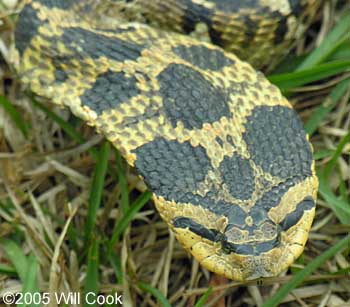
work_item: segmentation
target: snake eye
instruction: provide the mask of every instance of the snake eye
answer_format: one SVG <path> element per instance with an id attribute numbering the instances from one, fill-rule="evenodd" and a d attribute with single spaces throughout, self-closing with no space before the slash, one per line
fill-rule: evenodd
<path id="1" fill-rule="evenodd" d="M 226 241 L 228 240 L 223 240 L 225 241 L 222 241 L 222 251 L 226 254 L 234 253 L 236 254 L 247 255 L 252 254 L 254 253 L 254 249 L 253 245 L 249 244 L 236 244 Z"/>
<path id="2" fill-rule="evenodd" d="M 280 225 L 284 231 L 286 231 L 293 226 L 297 224 L 303 215 L 305 210 L 306 211 L 311 209 L 315 207 L 315 203 L 312 197 L 306 197 L 305 199 L 298 204 L 295 210 L 287 215 L 286 216 L 283 221 L 280 222 Z"/>
<path id="3" fill-rule="evenodd" d="M 228 247 L 226 243 L 225 245 L 225 242 L 222 242 L 222 249 L 223 253 L 228 255 L 229 253 L 230 255 L 231 251 Z"/>
<path id="4" fill-rule="evenodd" d="M 212 241 L 217 242 L 221 242 L 225 240 L 226 240 L 226 236 L 222 233 L 219 231 L 215 229 L 209 229 L 213 235 L 214 236 L 214 240 Z"/>

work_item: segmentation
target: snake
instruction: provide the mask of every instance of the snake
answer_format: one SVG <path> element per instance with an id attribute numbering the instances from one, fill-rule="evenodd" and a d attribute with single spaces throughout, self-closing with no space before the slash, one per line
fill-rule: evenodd
<path id="1" fill-rule="evenodd" d="M 223 0 L 169 0 L 102 1 L 102 6 L 96 5 L 97 1 L 83 0 L 76 1 L 26 0 L 20 10 L 15 32 L 15 68 L 23 84 L 33 92 L 57 105 L 69 108 L 73 114 L 92 126 L 116 147 L 129 165 L 134 168 L 151 191 L 156 208 L 183 247 L 206 269 L 230 279 L 241 281 L 277 276 L 288 268 L 303 252 L 314 217 L 318 184 L 313 157 L 313 149 L 300 119 L 290 103 L 275 85 L 271 84 L 259 69 L 267 66 L 288 49 L 301 24 L 314 14 L 317 0 L 286 1 L 252 0 L 247 1 Z M 107 3 L 110 10 L 103 7 Z"/>

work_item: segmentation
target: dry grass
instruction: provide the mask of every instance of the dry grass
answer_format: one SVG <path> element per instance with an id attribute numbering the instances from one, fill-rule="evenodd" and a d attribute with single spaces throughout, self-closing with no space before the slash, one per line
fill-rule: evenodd
<path id="1" fill-rule="evenodd" d="M 47 110 L 43 110 L 24 90 L 17 76 L 11 68 L 10 59 L 16 12 L 16 1 L 2 0 L 0 4 L 0 96 L 11 102 L 21 117 L 18 121 L 9 115 L 9 111 L 0 106 L 0 294 L 10 291 L 16 292 L 24 289 L 29 291 L 58 292 L 97 291 L 101 293 L 122 293 L 124 306 L 157 306 L 167 304 L 159 301 L 163 295 L 172 306 L 193 306 L 211 285 L 215 294 L 208 297 L 207 306 L 222 306 L 222 298 L 226 299 L 226 306 L 259 306 L 283 284 L 287 284 L 304 266 L 336 244 L 350 232 L 350 161 L 350 144 L 349 140 L 350 112 L 349 96 L 350 90 L 350 63 L 347 70 L 316 82 L 292 89 L 289 93 L 291 101 L 305 123 L 309 123 L 314 113 L 321 114 L 320 106 L 326 107 L 333 102 L 328 96 L 343 82 L 345 87 L 334 107 L 321 117 L 311 138 L 317 160 L 317 166 L 323 185 L 318 202 L 316 218 L 303 256 L 282 276 L 257 282 L 242 283 L 221 281 L 215 284 L 210 273 L 198 265 L 182 248 L 160 218 L 149 198 L 149 194 L 138 192 L 144 188 L 135 175 L 112 149 L 94 131 L 72 116 L 68 110 L 62 110 L 44 102 Z M 283 299 L 280 306 L 350 306 L 350 245 L 341 253 L 335 253 L 310 275 L 306 277 L 305 281 Z M 298 55 L 315 50 L 338 21 L 341 14 L 350 10 L 350 3 L 345 1 L 328 1 L 318 14 L 315 22 L 305 38 L 296 48 Z M 350 61 L 350 48 L 344 48 L 344 60 Z M 134 205 L 143 208 L 138 212 L 131 212 Z M 63 124 L 55 120 L 53 113 L 63 119 Z M 111 257 L 107 256 L 109 246 L 113 246 Z M 78 135 L 74 136 L 69 129 L 74 129 Z M 349 37 L 344 47 L 350 45 Z M 132 218 L 131 224 L 124 223 Z"/>

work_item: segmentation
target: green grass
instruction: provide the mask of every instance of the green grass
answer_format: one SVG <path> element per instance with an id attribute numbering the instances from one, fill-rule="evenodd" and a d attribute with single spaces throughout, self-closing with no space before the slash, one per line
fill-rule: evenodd
<path id="1" fill-rule="evenodd" d="M 322 80 L 323 79 L 346 72 L 350 72 L 350 60 L 337 60 L 318 65 L 304 70 L 276 75 L 272 75 L 268 77 L 269 80 L 277 86 L 278 86 L 283 93 L 286 93 L 291 90 L 297 87 L 308 84 L 308 83 Z"/>
<path id="2" fill-rule="evenodd" d="M 128 184 L 126 176 L 124 172 L 122 160 L 122 157 L 119 151 L 115 149 L 115 153 L 117 169 L 118 177 L 118 183 L 120 187 L 121 195 L 121 205 L 122 211 L 124 214 L 128 211 L 129 207 L 129 195 Z"/>
<path id="3" fill-rule="evenodd" d="M 349 203 L 338 198 L 334 193 L 330 187 L 327 180 L 321 172 L 318 172 L 319 184 L 319 194 L 327 203 L 334 212 L 340 222 L 345 225 L 350 225 L 350 205 Z"/>
<path id="4" fill-rule="evenodd" d="M 344 249 L 348 247 L 350 243 L 350 234 L 338 242 L 328 250 L 319 256 L 311 262 L 302 270 L 295 274 L 292 279 L 278 290 L 272 297 L 265 301 L 262 307 L 272 307 L 279 306 L 281 302 L 287 295 L 291 293 L 291 291 L 303 282 L 308 275 L 312 274 L 316 270 L 329 259 L 335 256 L 339 252 Z"/>
<path id="5" fill-rule="evenodd" d="M 298 67 L 296 70 L 297 72 L 314 67 L 322 63 L 326 62 L 328 58 L 332 56 L 343 44 L 348 44 L 350 39 L 350 16 L 348 13 L 344 13 L 344 16 L 337 23 L 324 39 L 319 47 L 312 52 Z"/>
<path id="6" fill-rule="evenodd" d="M 38 261 L 34 255 L 29 255 L 27 258 L 27 265 L 25 273 L 25 278 L 23 281 L 22 288 L 22 292 L 23 294 L 30 293 L 38 293 L 40 288 L 39 289 L 38 280 L 38 273 L 39 265 Z M 33 304 L 29 304 L 26 306 L 41 306 L 41 304 L 39 303 L 31 303 Z M 35 296 L 33 296 L 33 301 L 35 302 Z"/>
<path id="7" fill-rule="evenodd" d="M 12 266 L 4 264 L 0 264 L 0 275 L 4 274 L 9 275 L 16 275 L 17 272 L 15 268 Z"/>
<path id="8" fill-rule="evenodd" d="M 39 265 L 37 260 L 35 256 L 30 254 L 31 255 L 26 256 L 23 252 L 20 246 L 15 241 L 8 239 L 2 238 L 0 241 L 0 245 L 5 252 L 9 261 L 12 263 L 13 267 L 7 267 L 8 271 L 10 269 L 12 273 L 16 273 L 21 281 L 22 283 L 22 294 L 39 292 L 38 277 L 38 271 Z M 39 306 L 41 305 L 35 304 L 30 304 L 26 306 Z M 20 306 L 25 306 L 21 304 Z"/>
<path id="9" fill-rule="evenodd" d="M 1 242 L 1 246 L 5 251 L 9 260 L 11 261 L 18 275 L 22 281 L 26 279 L 26 273 L 28 264 L 27 259 L 27 258 L 22 251 L 18 244 L 11 240 L 7 239 L 1 239 L 0 244 Z"/>
<path id="10" fill-rule="evenodd" d="M 114 229 L 113 234 L 109 242 L 108 241 L 107 254 L 107 258 L 109 258 L 112 251 L 112 249 L 115 244 L 119 239 L 120 236 L 129 224 L 130 222 L 138 211 L 151 199 L 152 193 L 149 191 L 144 191 L 135 201 L 122 216 L 119 221 L 116 222 Z"/>
<path id="11" fill-rule="evenodd" d="M 350 90 L 350 77 L 337 84 L 337 85 L 331 92 L 325 101 L 317 108 L 316 108 L 311 116 L 305 124 L 305 128 L 306 132 L 310 135 L 314 134 L 314 133 L 328 114 L 332 111 L 339 101 L 340 99 L 344 97 L 346 92 Z"/>
<path id="12" fill-rule="evenodd" d="M 151 294 L 156 298 L 160 305 L 160 306 L 165 307 L 170 307 L 172 306 L 164 296 L 159 290 L 151 286 L 148 283 L 140 282 L 138 283 L 138 287 L 142 290 Z"/>
<path id="13" fill-rule="evenodd" d="M 332 172 L 336 166 L 339 158 L 341 155 L 347 143 L 349 143 L 350 139 L 350 132 L 348 132 L 340 141 L 336 149 L 331 157 L 331 158 L 324 168 L 323 175 L 326 178 L 324 179 L 329 179 L 330 176 Z M 350 224 L 350 220 L 349 218 L 349 222 Z"/>
<path id="14" fill-rule="evenodd" d="M 96 238 L 93 236 L 90 241 L 90 243 L 88 249 L 87 265 L 86 276 L 84 284 L 84 291 L 85 295 L 90 292 L 97 294 L 99 293 L 99 244 Z M 97 306 L 96 304 L 92 304 L 85 301 L 83 305 L 87 307 L 90 306 Z"/>
<path id="15" fill-rule="evenodd" d="M 107 171 L 110 146 L 109 142 L 105 142 L 102 146 L 98 156 L 97 162 L 92 183 L 90 193 L 87 218 L 85 225 L 85 238 L 84 242 L 86 247 L 90 242 L 91 236 L 93 235 L 96 224 L 97 216 L 97 212 L 101 204 L 102 200 L 102 196 L 104 188 L 105 176 Z"/>
<path id="16" fill-rule="evenodd" d="M 2 95 L 0 95 L 0 104 L 4 109 L 12 120 L 13 122 L 21 132 L 25 138 L 28 138 L 28 132 L 29 128 L 22 116 L 20 112 L 17 109 L 7 98 Z"/>
<path id="17" fill-rule="evenodd" d="M 203 293 L 203 294 L 196 303 L 195 306 L 196 307 L 200 307 L 204 306 L 207 301 L 209 296 L 212 292 L 212 287 L 209 287 L 205 293 Z"/>

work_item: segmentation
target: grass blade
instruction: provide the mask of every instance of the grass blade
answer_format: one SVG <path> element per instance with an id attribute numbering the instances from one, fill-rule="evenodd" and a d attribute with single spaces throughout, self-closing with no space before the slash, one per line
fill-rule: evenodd
<path id="1" fill-rule="evenodd" d="M 161 307 L 171 307 L 171 305 L 169 302 L 159 290 L 153 287 L 148 284 L 141 282 L 139 282 L 138 285 L 139 288 L 144 291 L 151 293 L 158 301 Z"/>
<path id="2" fill-rule="evenodd" d="M 152 195 L 152 192 L 148 191 L 146 191 L 141 194 L 123 215 L 119 222 L 116 225 L 111 239 L 109 242 L 107 250 L 107 258 L 109 258 L 111 254 L 112 250 L 112 249 L 115 244 L 119 239 L 119 237 L 126 228 L 135 215 L 150 199 Z"/>
<path id="3" fill-rule="evenodd" d="M 113 252 L 112 252 L 110 257 L 108 259 L 115 272 L 115 273 L 117 280 L 117 284 L 119 284 L 121 285 L 123 281 L 123 274 L 121 261 L 120 257 Z"/>
<path id="4" fill-rule="evenodd" d="M 38 280 L 38 275 L 37 277 L 39 266 L 38 262 L 34 255 L 30 255 L 27 260 L 27 268 L 25 276 L 25 278 L 23 281 L 22 292 L 23 294 L 30 293 L 34 294 L 35 293 L 39 293 Z M 42 305 L 40 303 L 36 304 L 33 301 L 33 303 L 26 306 L 36 306 L 38 307 Z M 37 297 L 33 296 L 29 296 L 35 301 L 37 301 Z"/>
<path id="5" fill-rule="evenodd" d="M 17 110 L 11 102 L 5 97 L 1 95 L 0 96 L 0 105 L 2 105 L 5 110 L 17 127 L 21 132 L 26 139 L 28 138 L 28 127 L 20 112 L 17 111 Z"/>
<path id="6" fill-rule="evenodd" d="M 98 272 L 99 262 L 98 243 L 95 237 L 92 237 L 91 240 L 88 253 L 87 261 L 87 265 L 86 276 L 84 286 L 84 291 L 85 295 L 90 292 L 91 292 L 97 295 L 98 293 L 98 278 L 99 276 Z M 90 302 L 85 301 L 84 306 L 88 307 L 89 306 L 96 306 L 96 302 L 94 305 Z"/>
<path id="7" fill-rule="evenodd" d="M 125 213 L 128 210 L 129 206 L 129 198 L 128 183 L 126 177 L 124 173 L 122 159 L 121 155 L 118 150 L 115 150 L 116 161 L 118 176 L 118 181 L 121 192 L 121 206 L 123 211 L 121 212 Z"/>
<path id="8" fill-rule="evenodd" d="M 335 151 L 331 150 L 325 149 L 327 150 L 321 150 L 314 153 L 314 160 L 318 160 L 328 157 L 330 157 L 334 152 Z"/>
<path id="9" fill-rule="evenodd" d="M 0 275 L 4 274 L 9 275 L 16 275 L 16 273 L 17 273 L 15 268 L 11 266 L 3 264 L 0 263 Z"/>
<path id="10" fill-rule="evenodd" d="M 324 178 L 329 178 L 330 175 L 334 168 L 337 163 L 338 159 L 342 153 L 343 150 L 345 146 L 350 140 L 350 132 L 348 132 L 342 139 L 338 145 L 332 157 L 325 167 L 323 174 L 326 177 Z"/>
<path id="11" fill-rule="evenodd" d="M 339 184 L 339 190 L 341 197 L 342 201 L 350 204 L 350 201 L 348 195 L 347 187 L 346 182 L 345 180 L 341 180 Z"/>
<path id="12" fill-rule="evenodd" d="M 308 83 L 316 81 L 350 70 L 350 61 L 348 60 L 342 61 L 334 61 L 324 64 L 319 65 L 315 67 L 300 71 L 275 75 L 268 76 L 268 79 L 274 84 L 279 87 L 281 91 L 285 92 L 293 88 L 304 85 Z"/>
<path id="13" fill-rule="evenodd" d="M 349 225 L 350 223 L 350 204 L 347 203 L 342 200 L 337 198 L 334 194 L 329 186 L 328 182 L 321 172 L 318 169 L 317 173 L 319 181 L 319 193 L 323 198 L 329 205 L 331 209 L 332 209 L 339 220 L 342 224 Z"/>
<path id="14" fill-rule="evenodd" d="M 329 112 L 333 109 L 340 99 L 344 96 L 346 91 L 350 89 L 350 79 L 345 79 L 338 84 L 331 92 L 327 98 L 313 113 L 304 126 L 307 133 L 311 136 L 317 129 L 323 120 Z"/>
<path id="15" fill-rule="evenodd" d="M 330 248 L 311 262 L 302 270 L 295 275 L 294 275 L 292 279 L 278 290 L 272 297 L 265 301 L 262 307 L 273 307 L 278 306 L 285 297 L 295 288 L 303 282 L 305 278 L 311 274 L 326 261 L 337 254 L 339 252 L 347 247 L 350 243 L 350 234 L 341 240 L 335 245 Z"/>
<path id="16" fill-rule="evenodd" d="M 4 238 L 0 240 L 0 244 L 5 251 L 9 259 L 13 265 L 20 279 L 20 280 L 24 281 L 26 277 L 27 265 L 27 261 L 26 257 L 22 251 L 22 250 L 14 241 L 7 239 Z"/>
<path id="17" fill-rule="evenodd" d="M 335 60 L 340 60 L 349 59 L 350 57 L 350 39 L 348 40 L 347 40 L 340 46 L 337 49 L 329 58 L 330 61 Z"/>
<path id="18" fill-rule="evenodd" d="M 212 291 L 212 287 L 209 287 L 205 293 L 203 293 L 203 294 L 197 302 L 196 301 L 195 307 L 200 307 L 205 306 L 203 305 L 207 302 L 208 298 Z"/>
<path id="19" fill-rule="evenodd" d="M 39 266 L 37 260 L 34 255 L 26 257 L 22 250 L 14 241 L 4 238 L 0 240 L 1 245 L 12 264 L 14 265 L 15 271 L 18 275 L 22 283 L 22 294 L 39 292 L 39 289 L 37 275 Z M 41 306 L 33 303 L 26 306 Z"/>
<path id="20" fill-rule="evenodd" d="M 333 29 L 322 42 L 320 46 L 313 51 L 302 63 L 297 69 L 297 71 L 301 71 L 315 66 L 323 61 L 330 55 L 346 40 L 350 38 L 350 14 L 345 14 L 342 18 L 336 25 Z"/>
<path id="21" fill-rule="evenodd" d="M 104 185 L 105 176 L 107 171 L 109 153 L 110 145 L 107 141 L 101 147 L 95 170 L 90 192 L 87 218 L 85 226 L 85 246 L 88 245 L 96 223 L 97 216 L 97 212 L 101 202 Z"/>

